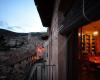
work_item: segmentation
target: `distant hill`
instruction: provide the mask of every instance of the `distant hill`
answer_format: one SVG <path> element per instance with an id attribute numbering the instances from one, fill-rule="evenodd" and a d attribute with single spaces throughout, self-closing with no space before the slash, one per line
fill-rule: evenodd
<path id="1" fill-rule="evenodd" d="M 1 29 L 0 29 L 0 35 L 9 36 L 15 36 L 17 34 L 15 33 L 7 30 Z"/>
<path id="2" fill-rule="evenodd" d="M 34 36 L 40 36 L 48 33 L 45 32 L 31 32 L 31 35 Z"/>
<path id="3" fill-rule="evenodd" d="M 26 36 L 30 33 L 18 33 L 7 30 L 3 29 L 0 29 L 0 35 L 8 36 L 15 37 L 22 36 Z M 31 32 L 31 34 L 30 32 L 31 36 L 40 36 L 46 34 L 46 32 Z"/>
<path id="4" fill-rule="evenodd" d="M 33 46 L 34 42 L 38 43 L 37 42 L 42 40 L 41 36 L 46 34 L 46 32 L 38 32 L 24 33 L 18 33 L 3 29 L 0 29 L 0 50 L 4 50 L 7 49 L 20 47 L 25 46 L 31 45 L 32 44 Z M 28 35 L 30 35 L 31 33 L 31 36 L 29 42 L 28 41 Z M 34 37 L 38 39 L 36 41 L 33 39 Z M 25 44 L 28 42 L 30 44 Z"/>

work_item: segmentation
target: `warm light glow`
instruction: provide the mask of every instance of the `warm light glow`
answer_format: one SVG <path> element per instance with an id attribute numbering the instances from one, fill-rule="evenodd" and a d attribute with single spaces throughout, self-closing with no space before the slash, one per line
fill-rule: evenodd
<path id="1" fill-rule="evenodd" d="M 92 33 L 94 34 L 92 35 L 97 36 L 99 34 L 98 31 L 96 31 Z"/>
<path id="2" fill-rule="evenodd" d="M 44 55 L 45 49 L 42 45 L 38 45 L 36 48 L 37 57 L 42 57 Z"/>
<path id="3" fill-rule="evenodd" d="M 78 36 L 81 36 L 81 33 L 78 33 Z"/>

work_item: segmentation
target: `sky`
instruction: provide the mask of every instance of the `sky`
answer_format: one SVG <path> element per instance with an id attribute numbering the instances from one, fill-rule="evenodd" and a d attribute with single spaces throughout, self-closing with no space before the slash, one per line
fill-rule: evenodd
<path id="1" fill-rule="evenodd" d="M 47 28 L 43 27 L 43 26 L 40 19 L 39 15 L 34 3 L 34 0 L 0 0 L 0 28 L 5 29 L 16 32 L 23 32 L 21 33 L 25 32 L 23 33 L 32 32 L 42 32 L 47 31 Z"/>

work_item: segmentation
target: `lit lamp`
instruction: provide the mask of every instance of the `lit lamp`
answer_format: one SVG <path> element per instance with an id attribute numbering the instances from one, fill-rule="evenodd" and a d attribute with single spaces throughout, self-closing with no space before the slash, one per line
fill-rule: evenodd
<path id="1" fill-rule="evenodd" d="M 94 31 L 93 34 L 95 36 L 96 36 L 100 33 L 98 31 Z"/>
<path id="2" fill-rule="evenodd" d="M 81 35 L 81 33 L 78 33 L 79 38 Z"/>

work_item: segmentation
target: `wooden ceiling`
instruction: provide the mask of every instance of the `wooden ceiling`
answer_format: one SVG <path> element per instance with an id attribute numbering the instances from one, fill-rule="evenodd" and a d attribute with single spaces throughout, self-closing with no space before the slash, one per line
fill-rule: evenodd
<path id="1" fill-rule="evenodd" d="M 100 20 L 97 21 L 93 22 L 92 22 L 82 27 L 82 31 L 85 32 L 90 32 L 99 31 L 100 33 Z"/>
<path id="2" fill-rule="evenodd" d="M 51 23 L 53 12 L 55 1 L 56 0 L 34 0 L 35 2 L 36 7 L 37 5 L 37 9 L 39 13 L 40 17 L 44 27 L 50 27 L 51 25 Z"/>

